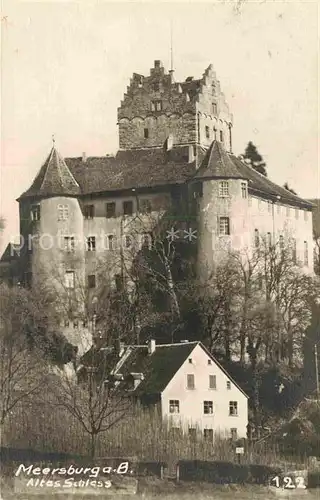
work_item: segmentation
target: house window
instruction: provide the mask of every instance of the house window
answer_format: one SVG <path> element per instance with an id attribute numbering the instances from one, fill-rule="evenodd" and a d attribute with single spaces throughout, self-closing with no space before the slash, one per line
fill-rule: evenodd
<path id="1" fill-rule="evenodd" d="M 110 218 L 115 217 L 116 206 L 115 202 L 108 202 L 110 203 L 106 203 L 106 218 Z"/>
<path id="2" fill-rule="evenodd" d="M 133 213 L 133 202 L 131 201 L 124 201 L 123 204 L 123 214 L 126 215 L 132 215 Z"/>
<path id="3" fill-rule="evenodd" d="M 65 287 L 68 289 L 74 289 L 75 285 L 75 278 L 74 271 L 66 271 L 65 274 Z"/>
<path id="4" fill-rule="evenodd" d="M 196 432 L 196 428 L 189 428 L 188 430 L 189 438 L 192 440 L 196 440 L 197 433 Z"/>
<path id="5" fill-rule="evenodd" d="M 231 428 L 230 431 L 231 439 L 232 441 L 236 441 L 237 439 L 237 428 Z"/>
<path id="6" fill-rule="evenodd" d="M 299 211 L 296 207 L 295 212 L 295 218 L 298 219 L 299 219 Z"/>
<path id="7" fill-rule="evenodd" d="M 219 234 L 222 235 L 230 235 L 230 226 L 229 217 L 220 217 L 219 220 Z"/>
<path id="8" fill-rule="evenodd" d="M 246 199 L 247 197 L 247 184 L 245 182 L 241 182 L 241 190 L 242 198 Z"/>
<path id="9" fill-rule="evenodd" d="M 179 404 L 179 400 L 169 400 L 169 413 L 179 413 L 180 411 Z"/>
<path id="10" fill-rule="evenodd" d="M 308 245 L 307 241 L 304 241 L 304 265 L 307 266 L 308 266 Z"/>
<path id="11" fill-rule="evenodd" d="M 89 251 L 95 251 L 96 249 L 96 240 L 95 236 L 89 236 L 91 237 L 87 237 L 87 242 L 86 240 L 87 246 L 86 250 Z"/>
<path id="12" fill-rule="evenodd" d="M 155 106 L 156 104 L 156 111 L 161 111 L 162 109 L 162 101 L 156 101 Z"/>
<path id="13" fill-rule="evenodd" d="M 64 250 L 68 252 L 74 252 L 75 248 L 75 240 L 73 236 L 68 236 L 64 237 Z"/>
<path id="14" fill-rule="evenodd" d="M 218 114 L 217 113 L 217 105 L 216 103 L 212 103 L 212 110 L 214 115 Z"/>
<path id="15" fill-rule="evenodd" d="M 284 239 L 283 235 L 280 235 L 279 238 L 279 246 L 282 251 L 284 248 Z"/>
<path id="16" fill-rule="evenodd" d="M 204 414 L 213 414 L 213 401 L 204 401 L 203 404 L 203 408 Z"/>
<path id="17" fill-rule="evenodd" d="M 267 246 L 269 250 L 271 249 L 272 245 L 272 239 L 271 234 L 269 231 L 267 234 Z"/>
<path id="18" fill-rule="evenodd" d="M 223 142 L 223 131 L 220 131 L 219 135 L 220 133 L 220 142 Z"/>
<path id="19" fill-rule="evenodd" d="M 226 386 L 227 390 L 231 390 L 231 382 L 229 380 L 226 382 Z"/>
<path id="20" fill-rule="evenodd" d="M 216 375 L 209 375 L 209 389 L 216 389 Z"/>
<path id="21" fill-rule="evenodd" d="M 88 275 L 88 288 L 95 288 L 96 286 L 96 276 L 94 275 Z"/>
<path id="22" fill-rule="evenodd" d="M 58 207 L 58 220 L 60 221 L 64 220 L 67 220 L 69 215 L 69 206 L 67 205 L 59 204 Z"/>
<path id="23" fill-rule="evenodd" d="M 189 360 L 189 364 L 192 364 L 192 358 L 189 358 L 188 362 Z"/>
<path id="24" fill-rule="evenodd" d="M 277 214 L 280 214 L 281 212 L 281 205 L 279 204 L 277 204 Z"/>
<path id="25" fill-rule="evenodd" d="M 187 388 L 190 389 L 195 389 L 195 379 L 194 374 L 188 374 L 187 377 Z"/>
<path id="26" fill-rule="evenodd" d="M 144 128 L 144 137 L 145 139 L 149 138 L 149 129 L 148 128 Z"/>
<path id="27" fill-rule="evenodd" d="M 93 219 L 94 217 L 94 205 L 90 204 L 92 205 L 85 205 L 84 208 L 84 215 L 85 219 Z"/>
<path id="28" fill-rule="evenodd" d="M 210 131 L 209 126 L 205 126 L 205 130 L 206 138 L 209 139 L 210 137 Z"/>
<path id="29" fill-rule="evenodd" d="M 304 214 L 304 220 L 307 221 L 308 221 L 308 213 L 305 209 Z"/>
<path id="30" fill-rule="evenodd" d="M 213 429 L 204 429 L 204 439 L 207 441 L 213 442 Z"/>
<path id="31" fill-rule="evenodd" d="M 289 217 L 290 217 L 290 207 L 286 207 L 286 216 Z"/>
<path id="32" fill-rule="evenodd" d="M 238 402 L 236 401 L 230 401 L 229 404 L 229 415 L 232 416 L 238 416 Z"/>
<path id="33" fill-rule="evenodd" d="M 141 199 L 139 204 L 140 212 L 143 213 L 149 213 L 152 211 L 152 207 L 151 202 L 149 199 Z"/>
<path id="34" fill-rule="evenodd" d="M 153 101 L 151 101 L 151 111 L 155 111 L 156 107 L 155 109 L 155 102 Z"/>
<path id="35" fill-rule="evenodd" d="M 40 204 L 36 204 L 38 205 L 32 205 L 31 208 L 31 217 L 32 221 L 39 221 L 40 219 Z"/>
<path id="36" fill-rule="evenodd" d="M 107 249 L 110 250 L 114 250 L 115 248 L 115 236 L 113 234 L 109 234 L 108 236 L 107 234 Z"/>
<path id="37" fill-rule="evenodd" d="M 229 196 L 229 185 L 228 181 L 222 181 L 220 182 L 219 183 L 219 197 L 225 197 Z"/>
<path id="38" fill-rule="evenodd" d="M 254 234 L 254 242 L 255 248 L 259 248 L 260 244 L 259 230 L 257 229 L 255 229 Z"/>
<path id="39" fill-rule="evenodd" d="M 268 212 L 271 213 L 272 209 L 272 202 L 268 200 L 267 204 L 268 206 Z"/>

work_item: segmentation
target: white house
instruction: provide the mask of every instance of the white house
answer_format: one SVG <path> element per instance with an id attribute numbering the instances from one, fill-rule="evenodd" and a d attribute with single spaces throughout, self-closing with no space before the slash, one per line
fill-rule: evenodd
<path id="1" fill-rule="evenodd" d="M 204 433 L 204 437 L 211 437 L 217 432 L 234 439 L 246 437 L 248 420 L 248 397 L 227 372 L 208 351 L 201 342 L 185 342 L 176 344 L 156 345 L 155 341 L 151 340 L 148 346 L 129 346 L 124 348 L 113 373 L 127 380 L 131 377 L 132 384 L 131 389 L 133 393 L 142 403 L 159 405 L 163 419 L 170 419 L 172 427 L 181 428 L 184 432 L 195 433 L 197 429 Z"/>

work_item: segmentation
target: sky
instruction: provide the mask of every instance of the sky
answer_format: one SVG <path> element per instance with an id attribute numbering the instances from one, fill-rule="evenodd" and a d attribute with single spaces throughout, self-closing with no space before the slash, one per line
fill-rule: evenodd
<path id="1" fill-rule="evenodd" d="M 63 156 L 100 155 L 116 152 L 118 147 L 117 110 L 133 72 L 148 75 L 155 59 L 160 59 L 168 70 L 170 65 L 170 24 L 173 26 L 173 60 L 176 80 L 185 80 L 187 76 L 201 77 L 205 69 L 212 63 L 234 118 L 233 149 L 236 154 L 242 154 L 248 141 L 253 141 L 266 161 L 269 178 L 280 184 L 287 182 L 304 198 L 320 198 L 320 177 L 318 160 L 318 2 L 245 1 L 185 2 L 124 2 L 45 0 L 29 2 L 25 0 L 2 0 L 1 45 L 1 182 L 0 215 L 6 219 L 6 227 L 1 236 L 0 253 L 9 240 L 15 240 L 19 232 L 17 197 L 28 188 L 50 151 L 54 134 L 57 148 Z"/>

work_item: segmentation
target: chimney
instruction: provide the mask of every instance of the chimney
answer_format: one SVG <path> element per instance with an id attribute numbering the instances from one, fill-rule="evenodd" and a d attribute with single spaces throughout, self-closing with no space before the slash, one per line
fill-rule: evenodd
<path id="1" fill-rule="evenodd" d="M 188 163 L 190 163 L 194 162 L 195 158 L 194 151 L 194 147 L 193 145 L 189 145 L 188 148 Z"/>
<path id="2" fill-rule="evenodd" d="M 87 161 L 87 157 L 86 152 L 83 152 L 82 155 L 82 162 L 85 163 Z"/>
<path id="3" fill-rule="evenodd" d="M 151 355 L 155 352 L 156 348 L 156 341 L 153 339 L 151 339 L 148 344 L 148 354 Z"/>

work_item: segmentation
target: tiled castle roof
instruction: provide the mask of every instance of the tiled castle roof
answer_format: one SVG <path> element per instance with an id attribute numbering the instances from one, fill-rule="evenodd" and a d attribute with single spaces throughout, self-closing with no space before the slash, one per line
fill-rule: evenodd
<path id="1" fill-rule="evenodd" d="M 115 156 L 95 157 L 88 157 L 85 162 L 81 157 L 63 159 L 53 147 L 50 154 L 30 187 L 20 198 L 60 195 L 66 195 L 73 196 L 114 191 L 121 191 L 136 188 L 147 188 L 219 178 L 247 179 L 249 192 L 263 198 L 280 199 L 287 204 L 311 209 L 313 204 L 300 198 L 284 188 L 277 185 L 232 154 L 227 153 L 220 142 L 214 141 L 206 152 L 200 146 L 195 146 L 195 158 L 189 158 L 190 146 L 175 146 L 169 152 L 162 148 L 146 148 L 127 150 L 120 150 Z"/>

